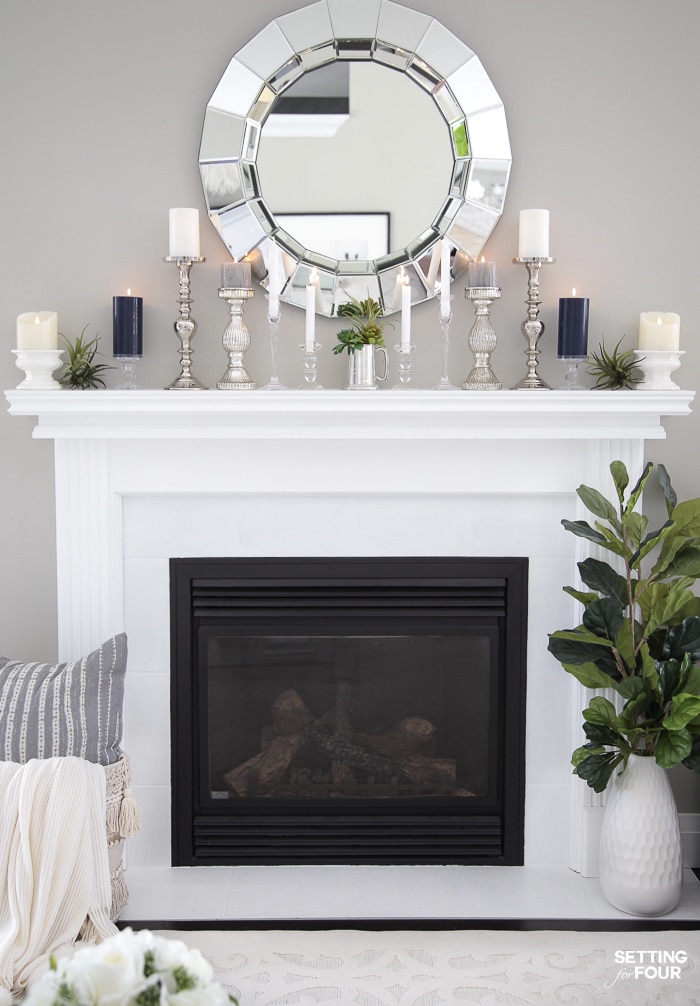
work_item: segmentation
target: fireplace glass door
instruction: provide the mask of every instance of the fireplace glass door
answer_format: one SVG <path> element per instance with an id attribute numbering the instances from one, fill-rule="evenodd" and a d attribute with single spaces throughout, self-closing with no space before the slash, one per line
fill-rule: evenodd
<path id="1" fill-rule="evenodd" d="M 173 668 L 173 856 L 175 864 L 335 862 L 522 862 L 522 840 L 526 559 L 373 559 L 172 560 Z"/>

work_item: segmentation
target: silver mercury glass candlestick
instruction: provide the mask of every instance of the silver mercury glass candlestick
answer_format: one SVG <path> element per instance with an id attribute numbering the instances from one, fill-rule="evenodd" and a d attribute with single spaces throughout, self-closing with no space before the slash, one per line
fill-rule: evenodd
<path id="1" fill-rule="evenodd" d="M 497 335 L 490 318 L 490 304 L 501 297 L 501 289 L 495 287 L 466 287 L 465 296 L 474 303 L 476 316 L 468 337 L 468 345 L 475 358 L 474 366 L 461 387 L 465 390 L 498 390 L 502 388 L 502 383 L 496 376 L 490 364 L 490 357 L 497 344 Z"/>
<path id="2" fill-rule="evenodd" d="M 176 263 L 179 271 L 179 317 L 174 323 L 174 329 L 181 343 L 180 349 L 181 371 L 177 379 L 167 386 L 166 390 L 179 390 L 206 389 L 205 385 L 191 374 L 191 362 L 192 352 L 191 343 L 197 329 L 197 323 L 190 315 L 190 306 L 192 302 L 190 295 L 190 270 L 193 263 L 206 261 L 203 257 L 190 257 L 166 256 L 163 261 Z"/>
<path id="3" fill-rule="evenodd" d="M 256 384 L 249 376 L 243 363 L 244 354 L 250 346 L 250 336 L 243 318 L 243 303 L 254 296 L 254 290 L 250 288 L 224 288 L 218 289 L 218 296 L 228 302 L 230 311 L 230 319 L 222 337 L 222 343 L 229 356 L 229 362 L 225 373 L 217 383 L 217 388 L 221 390 L 255 390 Z"/>
<path id="4" fill-rule="evenodd" d="M 542 380 L 537 372 L 538 357 L 540 351 L 537 347 L 538 342 L 544 330 L 544 324 L 539 318 L 539 310 L 541 302 L 539 295 L 539 274 L 541 265 L 555 263 L 555 259 L 551 257 L 520 257 L 512 259 L 515 264 L 524 264 L 528 272 L 528 295 L 526 301 L 528 308 L 527 318 L 521 323 L 521 330 L 528 343 L 528 348 L 526 352 L 528 370 L 526 375 L 519 383 L 514 386 L 514 390 L 525 389 L 547 389 L 551 386 Z"/>

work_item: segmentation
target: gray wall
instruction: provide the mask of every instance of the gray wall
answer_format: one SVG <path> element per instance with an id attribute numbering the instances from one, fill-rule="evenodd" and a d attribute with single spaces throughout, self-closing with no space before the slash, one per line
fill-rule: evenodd
<path id="1" fill-rule="evenodd" d="M 162 387 L 178 374 L 175 334 L 175 267 L 166 265 L 168 207 L 199 206 L 202 211 L 202 253 L 208 261 L 193 271 L 194 315 L 199 322 L 194 370 L 208 385 L 216 382 L 225 364 L 219 339 L 226 319 L 216 292 L 225 251 L 205 216 L 196 160 L 205 105 L 232 54 L 271 19 L 298 7 L 298 0 L 264 0 L 250 5 L 230 0 L 63 0 L 4 0 L 0 14 L 0 119 L 2 142 L 0 240 L 0 383 L 14 388 L 20 379 L 12 358 L 17 313 L 46 308 L 58 310 L 60 330 L 74 339 L 87 323 L 111 353 L 111 297 L 129 287 L 145 297 L 145 356 L 138 375 L 146 387 Z M 699 387 L 697 270 L 700 203 L 694 191 L 700 152 L 697 107 L 700 79 L 696 49 L 700 28 L 698 0 L 557 0 L 468 2 L 411 0 L 412 5 L 435 16 L 476 51 L 505 103 L 514 161 L 505 212 L 486 250 L 499 264 L 503 296 L 493 315 L 500 341 L 492 363 L 507 387 L 523 376 L 525 271 L 510 261 L 517 252 L 518 210 L 540 205 L 551 209 L 551 249 L 558 262 L 543 272 L 543 376 L 556 385 L 563 375 L 555 355 L 557 299 L 576 287 L 591 300 L 590 343 L 635 345 L 640 310 L 674 310 L 682 316 L 683 388 Z M 30 440 L 32 421 L 13 418 L 0 412 L 3 604 L 0 610 L 0 652 L 33 659 L 55 659 L 56 637 L 52 443 Z M 692 417 L 668 421 L 668 441 L 649 444 L 649 458 L 667 464 L 681 497 L 700 495 L 697 455 L 700 409 Z M 419 383 L 429 387 L 439 376 L 439 328 L 435 303 L 423 305 L 414 314 Z M 251 373 L 262 384 L 269 377 L 264 298 L 258 295 L 246 313 L 254 344 L 248 356 Z M 297 383 L 303 315 L 283 308 L 281 378 Z M 469 370 L 466 336 L 473 315 L 457 288 L 451 379 L 459 382 Z M 322 318 L 316 328 L 324 349 L 320 379 L 325 386 L 341 386 L 344 363 L 329 353 L 338 324 Z"/>

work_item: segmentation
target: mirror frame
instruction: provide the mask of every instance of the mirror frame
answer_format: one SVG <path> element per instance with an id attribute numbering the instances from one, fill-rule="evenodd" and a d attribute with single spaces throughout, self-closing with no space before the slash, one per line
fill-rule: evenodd
<path id="1" fill-rule="evenodd" d="M 475 53 L 433 17 L 389 0 L 320 0 L 274 20 L 233 56 L 206 107 L 198 162 L 209 217 L 233 259 L 250 259 L 254 278 L 267 289 L 271 269 L 283 269 L 280 301 L 304 308 L 306 303 L 305 287 L 314 270 L 320 278 L 316 312 L 331 317 L 349 297 L 375 297 L 388 315 L 400 307 L 395 301 L 398 276 L 405 274 L 410 278 L 412 304 L 430 299 L 440 293 L 439 260 L 443 238 L 453 247 L 452 274 L 456 277 L 480 254 L 501 215 L 510 174 L 511 154 L 504 105 Z M 449 130 L 454 163 L 449 188 L 432 223 L 406 246 L 374 260 L 339 261 L 305 248 L 279 224 L 263 197 L 256 164 L 262 128 L 280 95 L 303 74 L 338 60 L 370 60 L 404 73 L 432 97 Z M 497 206 L 484 204 L 478 197 L 478 174 L 496 166 L 504 179 L 502 195 Z"/>

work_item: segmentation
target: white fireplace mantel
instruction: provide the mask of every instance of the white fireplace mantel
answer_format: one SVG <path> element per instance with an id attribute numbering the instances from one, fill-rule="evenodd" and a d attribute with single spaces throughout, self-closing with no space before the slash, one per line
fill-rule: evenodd
<path id="1" fill-rule="evenodd" d="M 416 389 L 392 392 L 340 391 L 335 390 L 256 392 L 138 390 L 134 391 L 6 391 L 12 415 L 37 416 L 34 437 L 59 439 L 80 438 L 121 439 L 137 438 L 326 439 L 559 439 L 663 439 L 663 417 L 687 415 L 695 392 L 681 391 L 608 392 L 592 391 L 555 391 L 441 392 Z"/>
<path id="2" fill-rule="evenodd" d="M 134 767 L 134 791 L 142 806 L 144 829 L 130 844 L 130 867 L 166 870 L 170 864 L 169 621 L 168 559 L 173 556 L 416 555 L 528 556 L 530 573 L 527 662 L 525 864 L 533 868 L 571 868 L 594 877 L 602 801 L 570 772 L 569 754 L 579 741 L 585 690 L 565 674 L 547 650 L 547 633 L 579 620 L 575 601 L 560 588 L 576 579 L 576 563 L 590 554 L 590 544 L 565 532 L 560 519 L 587 516 L 574 490 L 583 482 L 611 494 L 610 462 L 622 459 L 635 479 L 647 458 L 646 442 L 665 438 L 664 419 L 689 414 L 693 391 L 555 391 L 443 392 L 423 390 L 364 392 L 336 391 L 6 391 L 11 415 L 37 418 L 33 436 L 55 440 L 59 657 L 72 660 L 122 629 L 130 638 L 124 739 Z"/>

